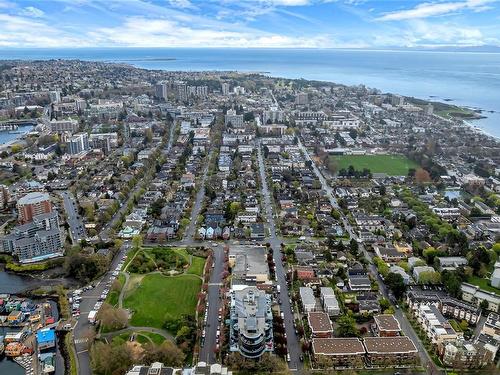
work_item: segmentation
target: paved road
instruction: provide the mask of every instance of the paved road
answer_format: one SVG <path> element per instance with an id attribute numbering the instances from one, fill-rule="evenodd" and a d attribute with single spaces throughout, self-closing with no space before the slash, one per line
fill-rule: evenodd
<path id="1" fill-rule="evenodd" d="M 221 306 L 220 293 L 220 285 L 222 278 L 224 256 L 222 246 L 214 247 L 214 260 L 215 266 L 213 270 L 209 281 L 207 301 L 208 301 L 208 307 L 207 324 L 205 328 L 205 341 L 203 346 L 200 351 L 199 360 L 211 364 L 218 363 L 214 350 L 216 346 L 216 332 L 219 324 L 218 319 L 218 311 Z"/>
<path id="2" fill-rule="evenodd" d="M 157 334 L 163 337 L 168 340 L 174 341 L 175 343 L 175 337 L 165 330 L 151 327 L 145 327 L 129 326 L 123 329 L 111 332 L 105 334 L 101 334 L 100 338 L 112 338 L 122 333 L 131 332 L 147 332 Z"/>
<path id="3" fill-rule="evenodd" d="M 302 143 L 300 139 L 298 139 L 298 146 L 302 151 L 306 160 L 310 161 L 314 172 L 320 181 L 322 188 L 326 193 L 331 205 L 335 208 L 339 208 L 338 203 L 335 197 L 333 190 L 326 180 L 323 175 L 318 168 L 314 160 L 310 156 L 306 148 Z"/>
<path id="4" fill-rule="evenodd" d="M 86 233 L 85 228 L 76 208 L 77 204 L 75 199 L 71 192 L 65 191 L 60 193 L 63 199 L 64 208 L 67 216 L 67 222 L 69 225 L 69 232 L 71 240 L 75 244 L 79 241 L 86 238 Z"/>
<path id="5" fill-rule="evenodd" d="M 129 202 L 133 202 L 135 194 L 142 188 L 147 188 L 147 184 L 152 178 L 147 177 L 149 171 L 146 171 L 145 176 L 142 182 L 138 182 L 134 188 L 129 194 L 127 200 L 123 202 L 118 210 L 113 216 L 111 220 L 103 227 L 100 233 L 100 236 L 103 241 L 107 241 L 111 239 L 109 235 L 109 232 L 120 219 L 123 214 L 127 211 Z M 175 127 L 174 124 L 170 124 L 169 138 L 167 144 L 165 147 L 166 152 L 169 152 L 172 146 Z M 154 166 L 151 167 L 154 168 Z"/>
<path id="6" fill-rule="evenodd" d="M 205 185 L 208 175 L 208 170 L 211 159 L 214 151 L 213 147 L 207 157 L 207 162 L 203 170 L 201 178 L 199 184 L 199 189 L 196 195 L 194 204 L 191 211 L 190 222 L 188 226 L 185 231 L 183 239 L 184 242 L 190 243 L 194 240 L 198 215 L 200 214 L 203 203 L 205 196 Z"/>
<path id="7" fill-rule="evenodd" d="M 78 367 L 78 375 L 91 375 L 90 360 L 85 336 L 89 329 L 94 329 L 92 325 L 88 323 L 88 314 L 94 307 L 103 291 L 107 288 L 106 284 L 111 281 L 112 273 L 118 265 L 118 264 L 131 248 L 131 241 L 125 241 L 120 250 L 111 263 L 110 270 L 105 274 L 94 288 L 82 293 L 81 298 L 80 309 L 81 313 L 73 330 L 73 337 L 77 355 Z"/>
<path id="8" fill-rule="evenodd" d="M 435 374 L 440 372 L 430 357 L 404 313 L 401 309 L 395 307 L 395 314 L 401 326 L 403 332 L 406 336 L 410 337 L 415 344 L 418 350 L 422 366 L 429 372 L 430 371 Z M 387 288 L 385 284 L 381 279 L 375 266 L 373 263 L 371 254 L 366 249 L 363 244 L 359 244 L 359 249 L 370 262 L 368 268 L 369 272 L 377 282 L 381 293 L 388 301 L 392 301 L 389 297 Z M 339 207 L 334 196 L 333 190 L 329 185 L 319 170 L 314 162 L 310 157 L 306 149 L 299 139 L 299 146 L 305 154 L 307 160 L 311 160 L 313 169 L 320 181 L 322 185 L 323 190 L 325 190 L 332 206 Z M 339 210 L 344 227 L 350 237 L 356 240 L 357 236 L 354 230 L 341 210 Z"/>
<path id="9" fill-rule="evenodd" d="M 299 359 L 301 352 L 298 336 L 295 334 L 295 330 L 293 325 L 294 317 L 289 300 L 289 296 L 287 294 L 288 288 L 285 277 L 286 271 L 281 260 L 282 256 L 280 249 L 281 241 L 276 235 L 276 231 L 274 219 L 273 205 L 271 201 L 271 196 L 268 188 L 263 157 L 260 142 L 258 145 L 258 159 L 261 182 L 261 186 L 263 199 L 263 203 L 268 224 L 269 233 L 266 239 L 271 245 L 276 266 L 276 282 L 280 287 L 281 291 L 280 298 L 281 302 L 280 309 L 284 314 L 285 329 L 287 337 L 287 345 L 291 360 L 289 363 L 290 370 L 300 371 L 302 368 L 302 364 Z"/>

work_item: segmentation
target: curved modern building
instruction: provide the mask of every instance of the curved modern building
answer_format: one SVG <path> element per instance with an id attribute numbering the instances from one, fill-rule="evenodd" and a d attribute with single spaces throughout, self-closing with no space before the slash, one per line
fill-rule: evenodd
<path id="1" fill-rule="evenodd" d="M 264 292 L 254 287 L 243 286 L 231 291 L 231 308 L 230 315 L 231 319 L 230 328 L 230 351 L 238 351 L 244 356 L 248 358 L 258 358 L 266 351 L 273 351 L 273 333 L 272 331 L 273 321 L 271 309 L 271 297 Z"/>

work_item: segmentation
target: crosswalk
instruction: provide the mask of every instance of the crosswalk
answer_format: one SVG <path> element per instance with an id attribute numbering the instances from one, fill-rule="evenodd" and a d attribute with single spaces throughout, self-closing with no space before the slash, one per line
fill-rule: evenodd
<path id="1" fill-rule="evenodd" d="M 75 339 L 74 342 L 76 344 L 81 344 L 86 343 L 88 342 L 88 338 L 82 338 L 78 339 Z"/>

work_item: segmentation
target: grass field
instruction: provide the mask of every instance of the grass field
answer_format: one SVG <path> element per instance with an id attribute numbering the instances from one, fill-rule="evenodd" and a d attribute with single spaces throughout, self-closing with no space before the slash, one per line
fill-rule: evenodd
<path id="1" fill-rule="evenodd" d="M 193 275 L 182 275 L 174 277 L 168 277 L 158 273 L 145 275 L 140 282 L 128 294 L 124 300 L 124 307 L 132 310 L 133 314 L 130 323 L 134 326 L 144 326 L 161 328 L 166 319 L 178 319 L 185 314 L 189 315 L 194 314 L 197 301 L 197 295 L 201 288 L 201 280 L 197 277 Z"/>
<path id="2" fill-rule="evenodd" d="M 338 166 L 338 170 L 343 169 L 347 169 L 352 165 L 357 170 L 361 171 L 366 168 L 370 170 L 373 173 L 384 173 L 395 176 L 402 175 L 407 175 L 410 168 L 418 168 L 418 165 L 404 156 L 400 155 L 343 155 L 339 156 L 329 156 L 335 160 Z"/>
<path id="3" fill-rule="evenodd" d="M 492 292 L 500 295 L 500 289 L 495 288 L 490 285 L 490 279 L 487 279 L 481 278 L 477 276 L 472 276 L 468 278 L 467 282 L 471 284 L 475 285 L 486 291 Z"/>

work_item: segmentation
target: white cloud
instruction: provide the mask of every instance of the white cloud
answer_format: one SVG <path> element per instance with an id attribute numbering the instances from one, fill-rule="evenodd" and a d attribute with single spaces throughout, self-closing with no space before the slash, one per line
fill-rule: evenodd
<path id="1" fill-rule="evenodd" d="M 197 8 L 188 0 L 169 0 L 169 3 L 173 6 L 178 8 L 187 9 L 192 9 Z"/>
<path id="2" fill-rule="evenodd" d="M 56 28 L 50 26 L 38 20 L 23 17 L 4 14 L 0 14 L 0 47 L 58 47 L 79 46 L 83 47 L 90 46 L 88 40 L 82 39 L 66 33 Z"/>
<path id="3" fill-rule="evenodd" d="M 103 47 L 109 45 L 118 46 L 145 47 L 272 47 L 276 48 L 285 47 L 333 47 L 333 41 L 329 36 L 321 35 L 310 37 L 296 37 L 264 32 L 256 30 L 250 31 L 246 30 L 228 29 L 196 28 L 180 24 L 176 21 L 163 19 L 149 19 L 142 17 L 129 17 L 121 26 L 100 28 L 88 33 L 89 37 Z"/>
<path id="4" fill-rule="evenodd" d="M 20 13 L 25 16 L 37 18 L 43 17 L 45 13 L 40 9 L 32 6 L 28 6 L 28 7 L 23 8 Z"/>
<path id="5" fill-rule="evenodd" d="M 464 1 L 447 2 L 437 3 L 422 3 L 411 9 L 396 11 L 387 13 L 378 18 L 378 20 L 385 21 L 396 21 L 414 19 L 446 15 L 454 13 L 462 10 L 483 11 L 488 9 L 487 4 L 497 0 L 466 0 Z"/>

